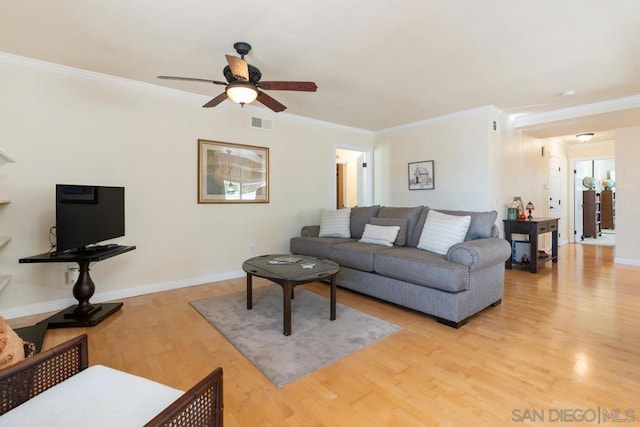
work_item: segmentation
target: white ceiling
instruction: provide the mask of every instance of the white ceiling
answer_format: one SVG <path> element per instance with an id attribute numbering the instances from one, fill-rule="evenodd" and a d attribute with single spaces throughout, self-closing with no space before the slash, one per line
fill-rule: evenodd
<path id="1" fill-rule="evenodd" d="M 317 93 L 270 91 L 270 95 L 286 105 L 288 113 L 369 130 L 378 130 L 491 104 L 511 114 L 546 114 L 548 121 L 528 127 L 544 137 L 612 129 L 619 122 L 618 113 L 605 112 L 558 122 L 547 112 L 640 95 L 640 0 L 537 0 L 533 1 L 495 0 L 297 0 L 224 2 L 207 0 L 66 0 L 46 1 L 0 0 L 0 51 L 206 95 L 213 97 L 223 91 L 223 86 L 158 80 L 154 76 L 162 74 L 223 80 L 224 54 L 234 54 L 233 42 L 248 41 L 254 48 L 245 59 L 262 71 L 263 80 L 314 80 L 319 88 Z M 640 124 L 640 98 L 636 105 L 629 105 L 623 123 Z M 562 91 L 575 90 L 575 96 L 561 97 Z"/>

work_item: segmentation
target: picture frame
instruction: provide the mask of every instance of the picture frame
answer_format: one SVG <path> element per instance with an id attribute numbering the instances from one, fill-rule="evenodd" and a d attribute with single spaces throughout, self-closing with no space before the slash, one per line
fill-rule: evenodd
<path id="1" fill-rule="evenodd" d="M 263 147 L 200 139 L 198 139 L 198 186 L 198 203 L 269 203 L 269 147 Z"/>
<path id="2" fill-rule="evenodd" d="M 428 161 L 424 161 L 408 163 L 408 182 L 409 190 L 431 190 L 435 189 L 434 160 L 430 160 Z"/>

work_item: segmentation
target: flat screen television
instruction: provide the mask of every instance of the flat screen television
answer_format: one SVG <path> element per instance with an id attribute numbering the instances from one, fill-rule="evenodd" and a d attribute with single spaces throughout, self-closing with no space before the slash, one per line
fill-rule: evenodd
<path id="1" fill-rule="evenodd" d="M 65 251 L 81 251 L 90 245 L 125 235 L 125 206 L 124 187 L 97 186 L 83 185 L 67 185 L 57 184 L 56 189 L 56 249 L 58 253 Z"/>

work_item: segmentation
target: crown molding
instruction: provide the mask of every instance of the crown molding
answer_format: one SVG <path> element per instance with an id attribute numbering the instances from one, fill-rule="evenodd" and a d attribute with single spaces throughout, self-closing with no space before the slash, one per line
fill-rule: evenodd
<path id="1" fill-rule="evenodd" d="M 0 52 L 0 63 L 4 63 L 59 74 L 125 87 L 132 89 L 142 90 L 204 104 L 209 101 L 211 97 L 158 85 L 106 74 L 77 68 L 16 55 L 3 52 Z M 268 115 L 274 117 L 285 117 L 291 120 L 300 121 L 323 127 L 358 133 L 373 136 L 372 131 L 301 116 L 289 113 L 275 113 L 268 109 L 251 104 L 243 106 L 245 111 L 254 114 Z M 236 104 L 223 103 L 216 108 L 235 108 Z"/>
<path id="2" fill-rule="evenodd" d="M 374 132 L 374 135 L 379 135 L 427 126 L 432 124 L 444 122 L 456 119 L 484 114 L 500 114 L 501 110 L 491 105 L 461 111 L 445 115 L 422 120 L 379 130 Z"/>
<path id="3" fill-rule="evenodd" d="M 514 115 L 510 116 L 511 121 L 514 128 L 524 128 L 547 123 L 573 119 L 586 116 L 601 114 L 636 108 L 640 108 L 640 95 L 631 96 L 566 108 L 541 113 L 525 115 Z"/>

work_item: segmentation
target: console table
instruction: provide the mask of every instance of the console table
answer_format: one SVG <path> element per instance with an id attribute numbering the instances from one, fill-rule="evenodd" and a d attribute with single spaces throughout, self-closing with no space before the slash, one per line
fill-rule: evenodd
<path id="1" fill-rule="evenodd" d="M 64 263 L 76 262 L 79 266 L 79 276 L 73 288 L 73 295 L 78 300 L 78 304 L 61 311 L 46 319 L 42 320 L 38 324 L 46 324 L 48 328 L 85 327 L 95 326 L 122 307 L 123 302 L 111 303 L 93 304 L 89 302 L 95 291 L 95 285 L 89 274 L 90 263 L 104 260 L 134 250 L 136 246 L 107 245 L 103 247 L 98 247 L 75 253 L 46 253 L 19 259 L 19 263 Z"/>
<path id="2" fill-rule="evenodd" d="M 518 220 L 503 220 L 504 224 L 505 238 L 513 247 L 513 243 L 512 234 L 528 234 L 531 252 L 529 257 L 530 261 L 529 268 L 532 273 L 537 273 L 538 269 L 538 264 L 540 261 L 544 262 L 551 261 L 556 264 L 558 260 L 558 224 L 559 218 L 548 218 L 541 217 L 532 219 Z M 550 257 L 538 259 L 538 235 L 551 232 L 552 234 L 552 252 Z M 505 269 L 511 269 L 513 264 L 511 256 L 505 263 Z"/>

